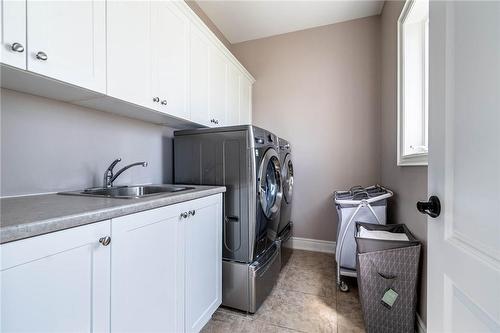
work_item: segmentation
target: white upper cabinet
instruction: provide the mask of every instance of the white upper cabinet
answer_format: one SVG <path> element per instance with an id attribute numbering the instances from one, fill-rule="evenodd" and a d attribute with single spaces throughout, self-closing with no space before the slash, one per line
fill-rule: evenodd
<path id="1" fill-rule="evenodd" d="M 246 77 L 240 74 L 239 81 L 239 110 L 240 114 L 239 121 L 240 124 L 252 124 L 252 82 Z"/>
<path id="2" fill-rule="evenodd" d="M 199 30 L 196 26 L 192 25 L 190 32 L 190 89 L 190 102 L 191 120 L 206 126 L 214 125 L 210 122 L 209 109 L 209 79 L 210 51 L 211 47 L 210 42 L 204 33 Z"/>
<path id="3" fill-rule="evenodd" d="M 109 332 L 110 290 L 110 244 L 105 246 L 98 240 L 110 236 L 110 220 L 79 227 L 0 245 L 1 259 L 1 301 L 0 332 Z"/>
<path id="4" fill-rule="evenodd" d="M 1 2 L 0 25 L 2 30 L 0 35 L 1 41 L 1 62 L 21 69 L 26 69 L 26 55 L 27 51 L 26 34 L 26 1 L 8 0 L 2 0 Z"/>
<path id="5" fill-rule="evenodd" d="M 240 77 L 241 75 L 239 70 L 231 63 L 229 63 L 227 73 L 226 98 L 226 123 L 228 126 L 237 125 L 240 123 L 240 108 L 239 101 L 240 97 L 239 84 Z"/>
<path id="6" fill-rule="evenodd" d="M 153 99 L 151 84 L 151 33 L 150 28 L 151 20 L 150 1 L 107 1 L 107 89 L 110 96 L 153 109 L 156 103 Z"/>
<path id="7" fill-rule="evenodd" d="M 106 92 L 106 29 L 105 2 L 100 0 L 88 1 L 49 1 L 27 0 L 27 43 L 28 47 L 27 60 L 27 70 L 40 74 L 84 88 L 104 93 Z"/>
<path id="8" fill-rule="evenodd" d="M 251 91 L 253 79 L 234 57 L 184 1 L 126 0 L 52 1 L 38 0 L 1 0 L 1 63 L 11 66 L 2 66 L 2 87 L 72 103 L 160 124 L 169 124 L 174 127 L 195 127 L 199 125 L 213 127 L 251 123 Z"/>
<path id="9" fill-rule="evenodd" d="M 225 126 L 226 122 L 226 85 L 228 61 L 219 49 L 215 47 L 211 47 L 210 54 L 209 77 L 209 113 L 211 125 L 212 127 Z"/>
<path id="10" fill-rule="evenodd" d="M 188 59 L 189 22 L 186 16 L 170 1 L 151 1 L 151 31 L 152 37 L 151 41 L 152 61 L 152 80 L 153 96 L 159 98 L 156 109 L 184 119 L 189 119 L 190 117 L 188 106 Z"/>

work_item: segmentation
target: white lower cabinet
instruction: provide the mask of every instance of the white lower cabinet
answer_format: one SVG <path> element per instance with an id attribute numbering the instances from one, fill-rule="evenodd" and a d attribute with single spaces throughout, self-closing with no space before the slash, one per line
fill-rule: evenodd
<path id="1" fill-rule="evenodd" d="M 109 330 L 110 260 L 110 246 L 104 246 L 98 240 L 110 235 L 110 220 L 0 245 L 1 257 L 1 303 L 0 332 L 104 332 Z"/>
<path id="2" fill-rule="evenodd" d="M 222 193 L 210 196 L 108 220 L 0 245 L 1 259 L 1 303 L 0 332 L 199 332 L 221 303 L 222 271 Z"/>
<path id="3" fill-rule="evenodd" d="M 113 219 L 112 227 L 111 312 L 111 332 L 198 332 L 204 326 L 221 303 L 222 246 L 221 234 L 222 218 L 222 197 L 221 194 Z"/>
<path id="4" fill-rule="evenodd" d="M 113 243 L 112 248 L 112 261 L 111 324 L 111 332 L 183 332 L 183 310 L 182 305 L 184 301 L 183 282 L 184 277 L 183 266 L 183 248 L 184 230 L 183 219 L 180 215 L 185 205 L 181 204 L 156 209 L 113 219 L 112 232 Z"/>
<path id="5" fill-rule="evenodd" d="M 190 332 L 199 332 L 222 302 L 222 200 L 209 197 L 205 200 L 199 200 L 192 203 L 189 208 L 195 212 L 185 223 L 185 292 L 185 331 Z"/>

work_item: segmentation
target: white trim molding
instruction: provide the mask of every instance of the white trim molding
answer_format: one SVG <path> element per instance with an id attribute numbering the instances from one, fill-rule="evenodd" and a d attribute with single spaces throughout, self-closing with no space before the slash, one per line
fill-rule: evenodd
<path id="1" fill-rule="evenodd" d="M 291 237 L 290 241 L 288 246 L 293 249 L 312 251 L 318 252 L 331 253 L 335 253 L 336 243 L 335 241 L 330 241 L 311 239 L 307 238 L 295 237 Z"/>
<path id="2" fill-rule="evenodd" d="M 419 314 L 417 312 L 416 317 L 417 324 L 416 333 L 426 333 L 426 325 L 423 321 Z"/>
<path id="3" fill-rule="evenodd" d="M 428 166 L 428 145 L 427 141 L 428 113 L 428 52 L 427 38 L 428 20 L 421 23 L 416 23 L 408 19 L 411 11 L 417 15 L 422 16 L 429 11 L 423 9 L 428 0 L 406 0 L 403 8 L 397 22 L 397 153 L 397 166 Z M 413 25 L 418 24 L 422 27 L 417 35 L 420 39 L 419 50 L 422 51 L 422 61 L 423 63 L 420 74 L 421 80 L 415 82 L 420 82 L 421 106 L 421 121 L 407 123 L 407 113 L 411 111 L 406 109 L 406 104 L 418 98 L 407 92 L 405 87 L 408 71 L 405 66 L 406 52 L 406 44 L 412 39 L 408 35 L 406 24 Z M 413 134 L 415 130 L 409 131 L 408 126 L 418 126 L 417 134 Z M 409 141 L 408 135 L 417 136 Z M 409 96 L 409 102 L 404 101 Z M 410 36 L 415 36 L 414 32 Z M 409 52 L 412 54 L 416 52 Z"/>

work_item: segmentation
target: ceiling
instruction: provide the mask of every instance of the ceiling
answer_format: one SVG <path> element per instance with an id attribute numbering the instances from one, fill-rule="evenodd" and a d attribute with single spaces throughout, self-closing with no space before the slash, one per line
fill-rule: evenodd
<path id="1" fill-rule="evenodd" d="M 225 1 L 197 0 L 198 4 L 219 29 L 232 44 L 255 39 L 341 22 L 364 17 L 380 14 L 384 1 L 373 0 L 369 1 L 352 0 L 348 1 L 318 1 L 314 0 L 308 1 L 272 1 L 262 0 L 252 1 L 230 0 Z"/>

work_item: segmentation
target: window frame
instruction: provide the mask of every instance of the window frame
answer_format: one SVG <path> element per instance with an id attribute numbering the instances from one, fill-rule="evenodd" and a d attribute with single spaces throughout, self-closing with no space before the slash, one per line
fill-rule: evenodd
<path id="1" fill-rule="evenodd" d="M 427 146 L 427 151 L 419 153 L 408 154 L 404 154 L 405 150 L 404 134 L 405 128 L 405 102 L 404 98 L 405 86 L 404 54 L 405 38 L 403 27 L 408 16 L 415 4 L 419 0 L 406 0 L 403 8 L 397 22 L 397 166 L 428 166 L 428 139 L 426 140 Z M 422 77 L 424 77 L 424 105 L 428 105 L 428 60 L 424 67 L 424 72 Z M 428 112 L 424 112 L 423 119 L 423 128 L 420 129 L 425 133 L 423 137 L 427 137 L 428 127 Z M 423 51 L 428 53 L 428 40 Z M 427 32 L 428 33 L 428 25 Z"/>

